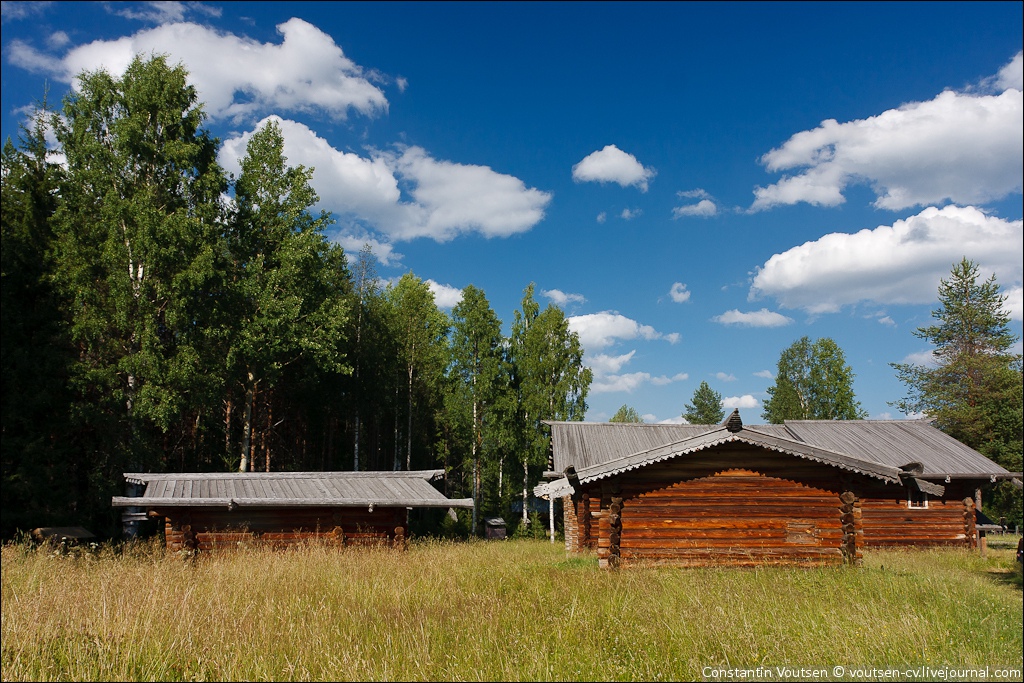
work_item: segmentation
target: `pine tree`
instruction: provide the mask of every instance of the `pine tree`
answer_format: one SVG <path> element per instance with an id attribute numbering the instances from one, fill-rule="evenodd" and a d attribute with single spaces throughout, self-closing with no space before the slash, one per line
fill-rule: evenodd
<path id="1" fill-rule="evenodd" d="M 1022 446 L 1021 425 L 1024 418 L 1024 384 L 1021 355 L 1012 353 L 1011 349 L 1018 339 L 1008 328 L 1009 316 L 1004 306 L 1005 300 L 993 275 L 979 283 L 979 266 L 966 258 L 953 266 L 950 278 L 941 280 L 938 290 L 939 307 L 931 313 L 937 324 L 920 328 L 913 334 L 933 345 L 934 367 L 904 363 L 891 363 L 898 377 L 908 387 L 908 395 L 893 404 L 905 413 L 922 413 L 934 420 L 937 427 L 969 446 L 981 452 L 1012 472 L 1020 472 L 1022 467 Z M 994 503 L 1000 514 L 1021 523 L 1021 492 L 1007 482 L 996 487 Z"/>
<path id="2" fill-rule="evenodd" d="M 711 389 L 706 381 L 702 381 L 693 394 L 692 403 L 685 404 L 682 416 L 690 424 L 701 424 L 712 425 L 721 423 L 725 415 L 722 405 L 722 398 L 720 393 Z"/>

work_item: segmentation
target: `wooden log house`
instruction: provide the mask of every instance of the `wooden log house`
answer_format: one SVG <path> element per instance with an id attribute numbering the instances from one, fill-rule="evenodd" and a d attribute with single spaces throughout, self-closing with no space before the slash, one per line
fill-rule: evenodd
<path id="1" fill-rule="evenodd" d="M 647 564 L 754 566 L 768 564 L 809 566 L 860 562 L 864 547 L 952 544 L 974 547 L 979 542 L 975 519 L 980 500 L 979 487 L 986 482 L 1019 477 L 923 421 L 798 421 L 777 425 L 744 426 L 736 410 L 720 425 L 640 425 L 616 423 L 550 422 L 552 480 L 535 487 L 536 496 L 562 500 L 566 548 L 571 551 L 595 549 L 601 567 Z"/>
<path id="2" fill-rule="evenodd" d="M 448 499 L 431 484 L 443 474 L 443 470 L 420 471 L 222 473 L 124 474 L 127 482 L 145 490 L 137 497 L 113 497 L 113 507 L 145 509 L 149 517 L 163 518 L 168 551 L 206 551 L 236 547 L 241 543 L 259 542 L 282 547 L 318 538 L 341 546 L 382 544 L 404 548 L 409 534 L 407 509 L 420 507 L 473 508 L 473 499 Z"/>

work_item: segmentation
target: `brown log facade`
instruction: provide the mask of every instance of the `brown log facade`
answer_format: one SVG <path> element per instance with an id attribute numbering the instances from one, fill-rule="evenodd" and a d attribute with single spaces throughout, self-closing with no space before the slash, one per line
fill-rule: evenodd
<path id="1" fill-rule="evenodd" d="M 775 427 L 746 431 L 734 416 L 732 423 L 661 447 L 597 463 L 578 471 L 569 466 L 564 479 L 537 487 L 536 494 L 562 497 L 567 551 L 596 551 L 599 565 L 608 568 L 650 564 L 751 566 L 773 564 L 804 566 L 859 564 L 867 547 L 948 545 L 976 547 L 975 501 L 971 496 L 981 476 L 946 477 L 941 484 L 925 480 L 926 467 L 917 461 L 897 468 L 888 463 L 861 459 L 784 437 Z M 611 451 L 608 427 L 604 424 L 592 431 L 601 438 L 601 447 Z M 991 476 L 1014 476 L 991 462 Z M 596 450 L 589 442 L 580 450 L 592 456 Z M 585 434 L 578 423 L 571 428 Z"/>

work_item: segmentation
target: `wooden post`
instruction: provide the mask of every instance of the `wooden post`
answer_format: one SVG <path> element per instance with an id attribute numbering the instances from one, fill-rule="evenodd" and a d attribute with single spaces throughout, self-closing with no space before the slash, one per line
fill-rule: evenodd
<path id="1" fill-rule="evenodd" d="M 857 536 L 859 531 L 861 514 L 858 497 L 852 491 L 846 490 L 840 496 L 840 505 L 841 521 L 843 534 L 840 546 L 844 562 L 851 565 L 859 564 Z"/>
<path id="2" fill-rule="evenodd" d="M 609 565 L 613 567 L 619 566 L 621 561 L 621 552 L 620 548 L 622 524 L 621 519 L 621 512 L 623 499 L 619 496 L 613 496 L 609 511 Z"/>
<path id="3" fill-rule="evenodd" d="M 978 543 L 975 516 L 975 501 L 969 497 L 963 498 L 963 524 L 967 545 L 972 548 L 977 547 Z"/>

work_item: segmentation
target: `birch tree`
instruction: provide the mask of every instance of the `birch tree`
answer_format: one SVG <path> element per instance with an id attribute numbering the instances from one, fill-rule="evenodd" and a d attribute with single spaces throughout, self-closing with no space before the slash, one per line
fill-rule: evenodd
<path id="1" fill-rule="evenodd" d="M 787 420 L 839 420 L 864 419 L 866 414 L 855 397 L 853 389 L 854 372 L 846 362 L 844 353 L 835 341 L 829 338 L 822 338 L 813 342 L 805 336 L 783 351 L 779 359 L 774 383 L 767 391 L 770 397 L 764 403 L 763 417 L 771 423 L 780 424 Z"/>
<path id="2" fill-rule="evenodd" d="M 325 239 L 324 230 L 331 220 L 323 211 L 317 216 L 310 211 L 319 199 L 310 184 L 312 169 L 288 166 L 280 126 L 272 120 L 253 134 L 241 163 L 241 173 L 235 183 L 236 208 L 229 225 L 228 250 L 231 262 L 229 347 L 227 361 L 244 389 L 242 436 L 238 460 L 240 472 L 253 468 L 250 456 L 254 429 L 253 411 L 256 391 L 271 389 L 285 367 L 304 357 L 325 371 L 348 372 L 341 346 L 348 312 L 346 297 L 350 284 L 342 250 Z"/>

